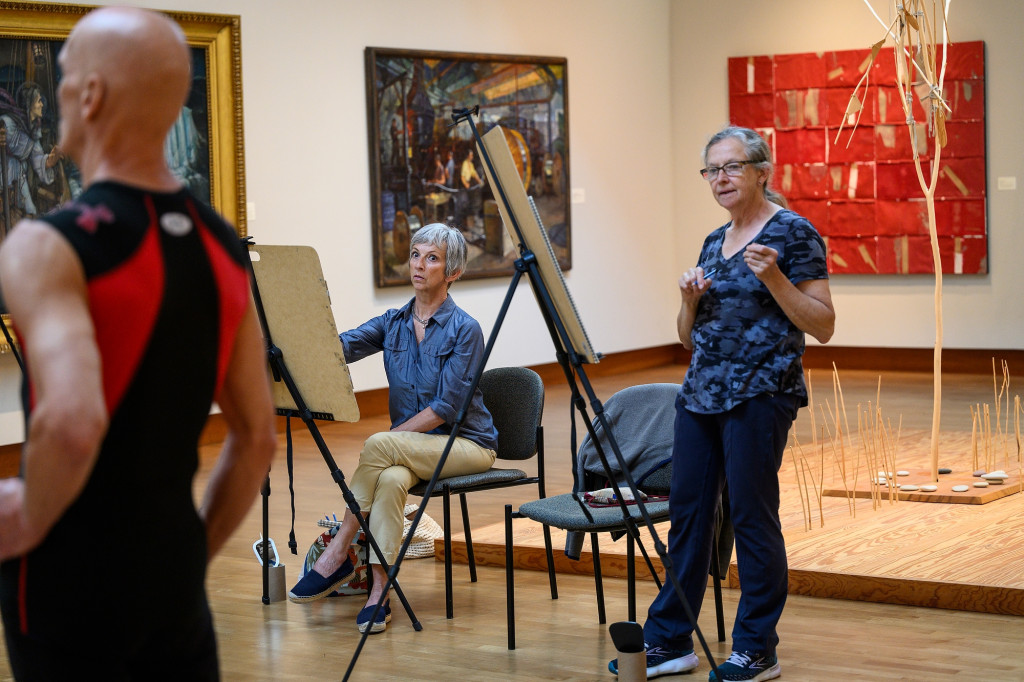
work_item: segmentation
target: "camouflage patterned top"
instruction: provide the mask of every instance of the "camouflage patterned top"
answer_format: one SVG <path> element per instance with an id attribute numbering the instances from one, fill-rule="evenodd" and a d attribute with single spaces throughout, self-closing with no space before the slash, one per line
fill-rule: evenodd
<path id="1" fill-rule="evenodd" d="M 742 249 L 727 260 L 722 254 L 722 246 L 728 224 L 713 231 L 705 240 L 699 262 L 706 272 L 716 270 L 710 289 L 700 298 L 691 336 L 694 348 L 691 361 L 681 391 L 683 405 L 692 412 L 708 414 L 724 412 L 759 394 L 779 392 L 799 396 L 803 407 L 808 403 L 801 359 L 805 346 L 805 334 L 791 322 L 763 284 L 743 260 Z M 794 285 L 803 281 L 828 278 L 825 243 L 810 222 L 790 210 L 779 210 L 752 241 L 778 250 L 778 266 Z"/>

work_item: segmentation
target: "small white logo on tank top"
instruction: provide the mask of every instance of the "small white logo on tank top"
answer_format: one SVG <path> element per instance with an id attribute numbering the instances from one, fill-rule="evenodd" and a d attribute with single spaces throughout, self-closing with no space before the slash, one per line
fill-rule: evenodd
<path id="1" fill-rule="evenodd" d="M 163 230 L 172 236 L 183 236 L 189 233 L 193 229 L 193 224 L 190 218 L 182 213 L 174 212 L 162 214 L 159 221 Z"/>

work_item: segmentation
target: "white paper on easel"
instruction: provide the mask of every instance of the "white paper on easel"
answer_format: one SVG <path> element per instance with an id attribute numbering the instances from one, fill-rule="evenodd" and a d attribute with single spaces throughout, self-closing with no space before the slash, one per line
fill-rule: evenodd
<path id="1" fill-rule="evenodd" d="M 250 247 L 250 252 L 258 255 L 253 258 L 253 267 L 271 339 L 281 351 L 284 362 L 308 408 L 322 418 L 338 421 L 354 422 L 359 420 L 359 410 L 331 306 L 329 294 L 317 253 L 312 247 L 262 245 Z M 283 381 L 272 383 L 274 405 L 276 409 L 295 410 L 296 405 Z"/>
<path id="2" fill-rule="evenodd" d="M 590 342 L 539 217 L 531 203 L 519 178 L 502 126 L 496 126 L 481 138 L 498 178 L 492 177 L 489 167 L 484 166 L 491 186 L 497 189 L 499 181 L 522 233 L 526 248 L 533 252 L 537 260 L 539 272 L 576 353 L 588 363 L 595 364 L 600 361 Z M 507 230 L 517 245 L 518 240 L 504 204 L 496 195 L 499 210 Z"/>

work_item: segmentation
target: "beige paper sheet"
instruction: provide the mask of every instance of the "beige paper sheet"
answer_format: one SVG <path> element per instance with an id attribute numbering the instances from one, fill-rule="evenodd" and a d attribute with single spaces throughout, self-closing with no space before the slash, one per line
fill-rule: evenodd
<path id="1" fill-rule="evenodd" d="M 308 408 L 316 414 L 315 418 L 349 422 L 359 421 L 359 411 L 331 307 L 330 297 L 317 253 L 312 247 L 262 245 L 250 247 L 250 254 L 258 254 L 253 259 L 253 266 L 271 338 L 282 351 L 284 362 Z M 294 410 L 296 406 L 284 382 L 280 381 L 272 384 L 275 408 Z"/>

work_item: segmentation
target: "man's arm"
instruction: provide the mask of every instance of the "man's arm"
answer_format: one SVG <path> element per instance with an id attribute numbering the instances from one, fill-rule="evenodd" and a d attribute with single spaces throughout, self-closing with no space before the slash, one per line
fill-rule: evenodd
<path id="1" fill-rule="evenodd" d="M 83 489 L 96 461 L 109 422 L 103 393 L 100 357 L 89 312 L 85 275 L 71 246 L 51 228 L 39 222 L 23 222 L 14 229 L 0 250 L 0 278 L 7 303 L 21 335 L 34 401 L 23 454 L 24 480 L 6 480 L 0 491 L 0 559 L 23 554 L 36 547 Z"/>
<path id="2" fill-rule="evenodd" d="M 251 301 L 237 334 L 225 380 L 216 399 L 228 426 L 228 433 L 209 481 L 200 512 L 206 525 L 208 553 L 208 561 L 216 554 L 244 517 L 259 491 L 260 484 L 266 476 L 276 447 L 276 438 L 265 351 L 254 308 Z"/>

